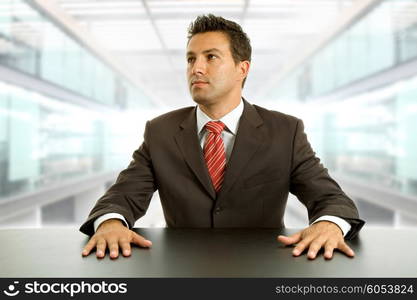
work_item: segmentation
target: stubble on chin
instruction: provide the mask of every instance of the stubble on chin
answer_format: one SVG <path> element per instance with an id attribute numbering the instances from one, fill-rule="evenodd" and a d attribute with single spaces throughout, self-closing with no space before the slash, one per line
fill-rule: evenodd
<path id="1" fill-rule="evenodd" d="M 192 98 L 197 104 L 206 105 L 210 103 L 210 100 L 205 96 L 198 93 L 193 94 L 190 90 L 190 93 Z"/>
<path id="2" fill-rule="evenodd" d="M 210 102 L 204 97 L 200 96 L 192 96 L 192 97 L 195 103 L 196 102 L 197 104 L 206 105 Z"/>

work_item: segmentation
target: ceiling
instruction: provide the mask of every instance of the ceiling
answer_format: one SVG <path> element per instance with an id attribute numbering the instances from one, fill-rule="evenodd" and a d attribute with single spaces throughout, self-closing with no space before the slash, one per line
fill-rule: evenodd
<path id="1" fill-rule="evenodd" d="M 59 6 L 82 26 L 100 45 L 108 50 L 121 64 L 130 69 L 136 77 L 164 103 L 171 107 L 190 105 L 192 101 L 188 93 L 185 74 L 186 65 L 185 54 L 187 28 L 196 15 L 212 13 L 240 23 L 250 38 L 253 51 L 251 69 L 245 87 L 243 95 L 251 101 L 259 101 L 254 99 L 264 87 L 271 75 L 277 72 L 290 61 L 294 54 L 306 47 L 335 23 L 338 19 L 356 0 L 200 0 L 56 0 Z"/>

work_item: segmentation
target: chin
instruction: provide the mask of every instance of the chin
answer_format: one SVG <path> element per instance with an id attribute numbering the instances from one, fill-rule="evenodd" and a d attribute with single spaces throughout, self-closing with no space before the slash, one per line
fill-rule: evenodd
<path id="1" fill-rule="evenodd" d="M 205 105 L 209 104 L 211 102 L 209 98 L 201 95 L 191 95 L 195 103 L 196 102 L 198 104 Z"/>

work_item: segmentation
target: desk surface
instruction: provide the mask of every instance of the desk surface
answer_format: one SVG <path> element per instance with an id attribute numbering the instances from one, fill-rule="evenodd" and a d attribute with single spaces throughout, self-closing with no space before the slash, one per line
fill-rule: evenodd
<path id="1" fill-rule="evenodd" d="M 292 247 L 286 247 L 276 241 L 276 236 L 281 232 L 271 229 L 178 229 L 156 228 L 136 228 L 137 232 L 153 242 L 152 249 L 133 247 L 131 257 L 120 256 L 116 259 L 110 259 L 108 255 L 103 259 L 97 259 L 94 252 L 87 257 L 81 257 L 81 252 L 88 238 L 74 228 L 50 228 L 46 229 L 8 229 L 0 230 L 0 277 L 142 277 L 417 277 L 417 229 L 363 229 L 357 239 L 348 242 L 356 253 L 355 258 L 349 258 L 337 251 L 332 260 L 326 261 L 322 255 L 315 260 L 309 260 L 305 254 L 300 257 L 292 257 Z M 286 230 L 287 235 L 296 230 Z"/>

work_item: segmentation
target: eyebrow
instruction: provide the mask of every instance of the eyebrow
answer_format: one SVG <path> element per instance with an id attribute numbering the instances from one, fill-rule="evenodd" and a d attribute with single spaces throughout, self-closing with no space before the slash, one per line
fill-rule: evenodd
<path id="1" fill-rule="evenodd" d="M 204 50 L 202 53 L 204 54 L 212 52 L 217 52 L 222 55 L 223 54 L 222 51 L 218 50 L 220 49 L 214 48 L 209 48 L 211 49 Z M 186 54 L 187 57 L 191 55 L 192 55 L 196 54 L 192 51 L 188 51 Z"/>

